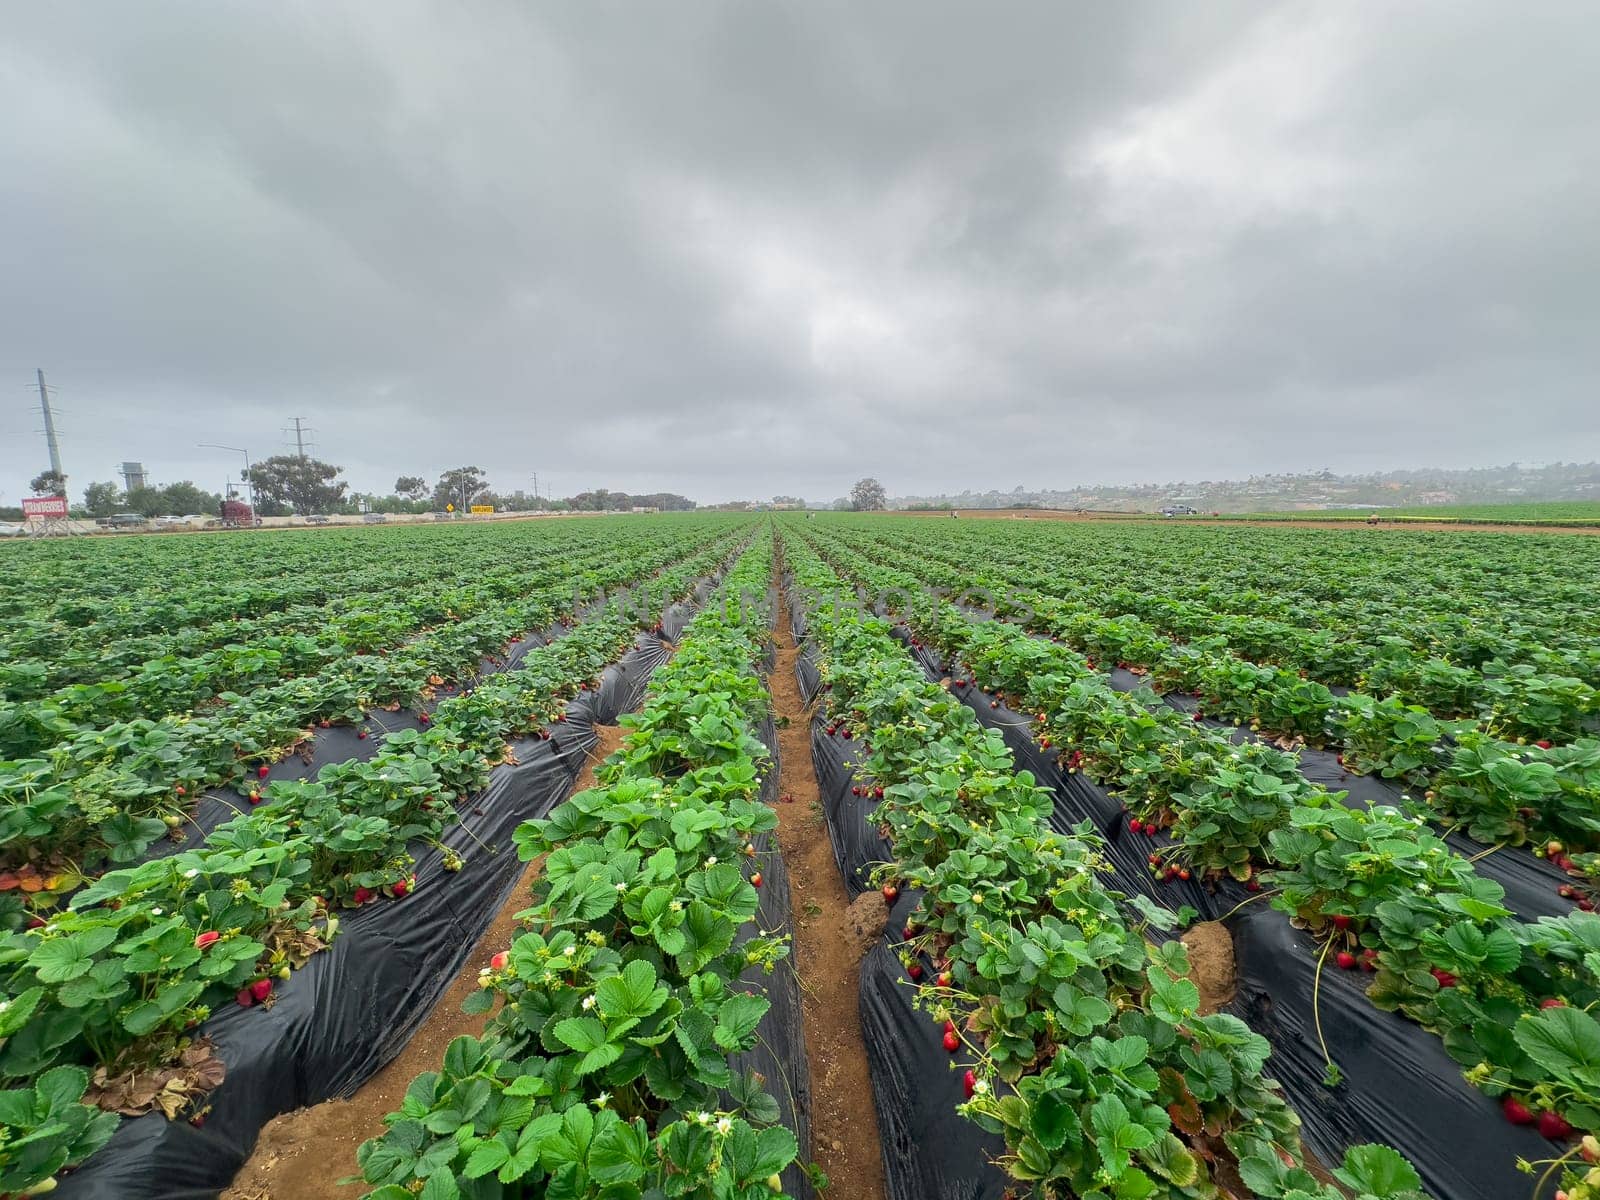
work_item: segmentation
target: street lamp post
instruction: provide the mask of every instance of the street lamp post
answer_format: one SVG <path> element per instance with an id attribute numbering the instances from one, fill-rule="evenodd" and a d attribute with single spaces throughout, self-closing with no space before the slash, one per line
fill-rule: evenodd
<path id="1" fill-rule="evenodd" d="M 239 453 L 243 456 L 245 467 L 242 477 L 249 491 L 251 511 L 254 515 L 257 507 L 254 481 L 250 474 L 250 463 L 248 451 L 243 448 L 218 444 L 206 443 L 196 444 L 202 448 L 213 448 L 226 450 Z"/>

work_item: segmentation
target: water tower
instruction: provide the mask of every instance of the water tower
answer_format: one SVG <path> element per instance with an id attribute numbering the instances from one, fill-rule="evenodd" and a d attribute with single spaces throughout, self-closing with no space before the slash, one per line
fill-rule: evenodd
<path id="1" fill-rule="evenodd" d="M 143 488 L 147 486 L 147 474 L 143 463 L 137 462 L 125 462 L 121 464 L 120 472 L 125 479 L 125 492 L 131 492 L 137 488 Z"/>

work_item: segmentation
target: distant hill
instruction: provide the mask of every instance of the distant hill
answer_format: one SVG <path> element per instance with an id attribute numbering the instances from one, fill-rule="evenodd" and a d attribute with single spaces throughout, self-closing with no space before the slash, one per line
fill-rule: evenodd
<path id="1" fill-rule="evenodd" d="M 1003 508 L 1023 506 L 1110 511 L 1152 511 L 1170 503 L 1186 503 L 1198 509 L 1223 513 L 1419 507 L 1593 501 L 1600 500 L 1600 462 L 1523 466 L 1519 464 L 1467 470 L 1425 469 L 1342 476 L 1331 472 L 1261 475 L 1238 481 L 1190 481 L 1137 485 L 1098 484 L 1059 490 L 966 491 L 958 494 L 896 497 L 890 501 L 891 508 Z"/>

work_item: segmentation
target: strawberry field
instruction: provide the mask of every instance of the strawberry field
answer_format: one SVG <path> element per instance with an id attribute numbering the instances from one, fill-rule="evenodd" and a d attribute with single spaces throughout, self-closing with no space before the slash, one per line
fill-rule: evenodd
<path id="1" fill-rule="evenodd" d="M 356 1093 L 425 1023 L 492 919 L 515 909 L 517 931 L 477 975 L 464 1011 L 476 1020 L 327 1173 L 374 1200 L 817 1196 L 1457 1200 L 1600 1195 L 1600 775 L 1600 542 L 1529 535 L 821 516 L 708 515 L 129 540 L 9 548 L 0 596 L 0 986 L 0 1195 L 216 1196 L 274 1115 Z M 879 905 L 857 972 L 859 1004 L 818 1011 L 814 930 Z M 808 729 L 810 806 L 797 805 L 779 729 Z M 872 1178 L 840 1171 L 849 1154 L 814 1130 L 846 1128 L 875 1152 Z M 829 889 L 785 863 L 798 839 L 829 847 Z M 860 1097 L 833 1083 L 844 1026 L 866 1065 Z M 571 785 L 602 724 L 622 731 L 585 791 Z M 801 701 L 778 704 L 774 654 L 788 646 Z"/>
<path id="2" fill-rule="evenodd" d="M 896 520 L 890 517 L 796 524 L 789 559 L 810 597 L 822 739 L 853 738 L 851 791 L 836 798 L 844 869 L 895 897 L 900 943 L 879 964 L 945 1034 L 962 1081 L 933 1107 L 960 1105 L 1003 1169 L 961 1175 L 966 1195 L 1047 1181 L 1070 1195 L 1480 1196 L 1600 1194 L 1590 1161 L 1600 1150 L 1600 1025 L 1589 1012 L 1600 997 L 1600 918 L 1591 914 L 1600 825 L 1596 610 L 1600 557 L 1588 544 L 1547 539 Z M 1202 1016 L 1176 932 L 1197 918 L 1223 923 L 1239 972 L 1232 1004 Z M 909 1126 L 935 1082 L 906 1090 L 907 1063 L 890 1055 L 875 1074 L 883 1123 Z M 951 1189 L 950 1168 L 908 1161 L 901 1196 Z M 848 828 L 864 819 L 878 831 L 865 845 Z"/>

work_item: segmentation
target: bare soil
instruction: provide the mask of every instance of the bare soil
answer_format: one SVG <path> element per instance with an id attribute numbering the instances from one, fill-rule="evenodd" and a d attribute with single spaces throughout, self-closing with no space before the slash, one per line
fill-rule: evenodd
<path id="1" fill-rule="evenodd" d="M 530 887 L 543 861 L 529 862 L 513 891 L 431 1013 L 401 1053 L 348 1099 L 333 1100 L 281 1115 L 266 1125 L 251 1156 L 221 1200 L 354 1200 L 367 1189 L 359 1182 L 341 1187 L 337 1180 L 357 1173 L 355 1153 L 361 1142 L 384 1133 L 383 1116 L 399 1109 L 408 1086 L 419 1073 L 438 1069 L 449 1043 L 458 1036 L 481 1034 L 489 1015 L 467 1015 L 460 1012 L 462 1001 L 476 989 L 479 972 L 495 953 L 508 947 L 519 931 L 514 914 L 530 905 Z M 574 794 L 594 785 L 594 768 L 618 746 L 625 731 L 616 726 L 595 726 L 599 738 L 574 784 Z"/>
<path id="2" fill-rule="evenodd" d="M 801 985 L 806 1049 L 812 1084 L 811 1157 L 831 1179 L 827 1194 L 846 1200 L 883 1200 L 885 1193 L 880 1142 L 858 1006 L 860 960 L 881 931 L 887 914 L 882 897 L 869 892 L 876 904 L 852 904 L 836 865 L 823 817 L 811 752 L 809 718 L 793 671 L 798 652 L 785 601 L 779 600 L 776 664 L 768 682 L 778 726 L 780 768 L 779 845 L 789 873 L 794 934 L 793 952 Z"/>

